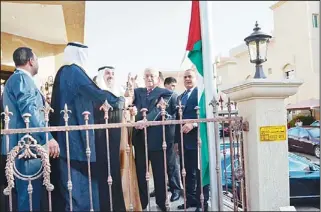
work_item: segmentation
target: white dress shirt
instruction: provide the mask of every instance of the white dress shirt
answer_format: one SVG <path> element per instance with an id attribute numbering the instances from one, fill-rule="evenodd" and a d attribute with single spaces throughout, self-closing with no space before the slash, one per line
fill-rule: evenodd
<path id="1" fill-rule="evenodd" d="M 21 68 L 17 68 L 15 69 L 23 72 L 33 79 L 34 79 L 30 72 L 27 71 Z"/>
<path id="2" fill-rule="evenodd" d="M 191 94 L 195 88 L 195 85 L 194 87 L 190 89 L 190 91 L 187 95 L 187 100 L 188 100 Z M 187 92 L 187 90 L 184 91 Z"/>

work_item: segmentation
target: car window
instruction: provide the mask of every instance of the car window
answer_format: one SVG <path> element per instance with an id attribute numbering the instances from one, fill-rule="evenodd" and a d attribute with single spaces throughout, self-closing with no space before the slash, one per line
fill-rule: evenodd
<path id="1" fill-rule="evenodd" d="M 310 128 L 312 129 L 308 129 L 309 134 L 314 138 L 320 138 L 320 129 L 318 128 Z"/>
<path id="2" fill-rule="evenodd" d="M 319 126 L 320 126 L 320 125 L 319 121 L 317 121 L 313 122 L 310 126 L 317 126 L 315 127 Z"/>
<path id="3" fill-rule="evenodd" d="M 292 172 L 297 172 L 309 170 L 312 171 L 309 166 L 314 166 L 312 167 L 316 170 L 314 171 L 319 171 L 320 169 L 319 165 L 318 165 L 311 163 L 309 159 L 302 156 L 297 155 L 292 153 L 289 153 L 288 157 L 289 161 L 289 171 Z"/>
<path id="4" fill-rule="evenodd" d="M 302 171 L 308 168 L 309 166 L 308 164 L 301 161 L 295 158 L 293 158 L 289 157 L 289 171 Z"/>
<path id="5" fill-rule="evenodd" d="M 240 161 L 239 163 L 238 159 L 234 159 L 234 170 L 236 170 L 240 165 Z M 231 172 L 232 171 L 231 168 L 231 161 L 227 161 L 229 162 L 227 165 L 226 170 L 227 172 Z"/>
<path id="6" fill-rule="evenodd" d="M 291 136 L 297 136 L 295 137 L 299 136 L 299 129 L 297 128 L 292 128 L 288 130 L 288 135 Z"/>
<path id="7" fill-rule="evenodd" d="M 309 135 L 306 129 L 301 128 L 299 131 L 299 137 L 301 138 L 305 137 L 309 137 Z"/>

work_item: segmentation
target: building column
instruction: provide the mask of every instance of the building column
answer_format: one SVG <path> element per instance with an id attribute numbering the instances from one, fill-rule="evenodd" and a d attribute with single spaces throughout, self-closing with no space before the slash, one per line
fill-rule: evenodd
<path id="1" fill-rule="evenodd" d="M 287 130 L 287 114 L 284 100 L 289 97 L 297 93 L 298 88 L 302 83 L 301 81 L 291 80 L 278 81 L 263 79 L 250 79 L 235 85 L 221 90 L 233 101 L 237 101 L 239 116 L 243 117 L 244 121 L 249 121 L 249 131 L 244 133 L 244 150 L 245 172 L 248 207 L 248 211 L 279 211 L 281 206 L 289 206 L 289 168 L 288 153 Z"/>

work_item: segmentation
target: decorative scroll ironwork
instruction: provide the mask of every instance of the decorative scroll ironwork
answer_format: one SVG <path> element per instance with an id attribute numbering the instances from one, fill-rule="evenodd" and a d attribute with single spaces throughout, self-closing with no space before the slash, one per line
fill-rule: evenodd
<path id="1" fill-rule="evenodd" d="M 8 106 L 5 106 L 5 108 L 4 112 L 1 113 L 1 115 L 4 115 L 4 120 L 5 124 L 4 129 L 7 130 L 9 129 L 10 115 L 11 115 L 12 117 L 13 113 L 9 111 Z M 12 203 L 12 194 L 11 190 L 12 189 L 8 190 L 7 194 L 9 198 L 9 210 L 11 211 L 13 210 Z M 6 147 L 6 154 L 8 155 L 10 150 L 9 147 L 9 135 L 7 134 L 5 135 Z M 8 184 L 9 186 L 9 181 L 10 179 L 11 181 L 11 177 L 9 177 L 9 176 L 11 176 L 6 173 Z M 8 180 L 8 177 L 10 178 Z M 6 170 L 5 172 L 7 172 Z"/>
<path id="2" fill-rule="evenodd" d="M 54 187 L 50 182 L 50 175 L 51 171 L 48 153 L 42 145 L 38 144 L 36 140 L 30 135 L 26 134 L 18 141 L 18 145 L 13 148 L 7 155 L 7 159 L 6 163 L 5 172 L 8 184 L 8 186 L 3 190 L 4 195 L 10 196 L 14 187 L 14 176 L 21 180 L 29 182 L 27 190 L 28 190 L 30 211 L 32 211 L 32 196 L 33 188 L 31 182 L 33 180 L 35 180 L 43 176 L 43 184 L 46 188 L 48 192 L 53 191 Z M 29 175 L 24 175 L 16 168 L 15 163 L 15 158 L 22 159 L 37 159 L 37 155 L 39 155 L 42 163 L 40 168 L 35 174 Z M 28 129 L 30 114 L 24 114 L 25 122 Z M 12 210 L 12 199 L 9 198 L 10 210 Z M 37 153 L 33 153 L 32 151 L 33 150 Z"/>

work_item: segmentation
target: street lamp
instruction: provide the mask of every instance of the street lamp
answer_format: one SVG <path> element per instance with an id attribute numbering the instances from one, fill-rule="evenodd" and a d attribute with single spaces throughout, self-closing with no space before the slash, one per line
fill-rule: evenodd
<path id="1" fill-rule="evenodd" d="M 266 77 L 263 71 L 262 63 L 263 63 L 268 60 L 267 59 L 267 52 L 269 41 L 272 36 L 260 31 L 261 29 L 256 21 L 255 27 L 253 30 L 254 32 L 250 35 L 244 39 L 248 48 L 249 53 L 250 57 L 250 62 L 256 64 L 256 70 L 254 78 L 260 78 L 262 79 L 267 78 Z"/>
<path id="2" fill-rule="evenodd" d="M 51 93 L 51 89 L 53 85 L 53 77 L 51 76 L 49 76 L 48 79 L 45 84 L 45 89 L 46 93 Z"/>

